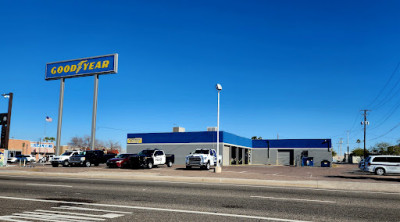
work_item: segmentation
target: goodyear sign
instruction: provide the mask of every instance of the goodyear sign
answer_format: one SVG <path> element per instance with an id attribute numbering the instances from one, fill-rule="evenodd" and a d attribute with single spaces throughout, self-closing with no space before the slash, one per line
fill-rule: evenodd
<path id="1" fill-rule="evenodd" d="M 50 80 L 64 78 L 78 77 L 99 74 L 104 74 L 117 73 L 118 59 L 118 54 L 111 54 L 113 55 L 108 55 L 93 57 L 86 58 L 66 61 L 54 62 L 46 64 L 46 70 L 45 79 Z"/>
<path id="2" fill-rule="evenodd" d="M 127 141 L 128 144 L 133 144 L 142 143 L 142 138 L 128 138 Z"/>

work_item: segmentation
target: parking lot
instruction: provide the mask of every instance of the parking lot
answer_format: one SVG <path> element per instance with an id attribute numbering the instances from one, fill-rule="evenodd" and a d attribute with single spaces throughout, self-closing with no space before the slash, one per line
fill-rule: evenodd
<path id="1" fill-rule="evenodd" d="M 102 164 L 96 167 L 53 167 L 48 164 L 35 163 L 22 167 L 16 164 L 0 168 L 0 171 L 20 171 L 37 172 L 58 173 L 62 175 L 62 173 L 90 174 L 121 175 L 121 179 L 126 175 L 141 175 L 164 176 L 197 177 L 217 177 L 243 179 L 271 180 L 292 181 L 300 180 L 305 181 L 336 181 L 382 183 L 396 183 L 400 182 L 400 175 L 394 175 L 379 176 L 363 172 L 359 170 L 357 165 L 345 164 L 335 164 L 332 168 L 310 167 L 271 166 L 262 165 L 240 166 L 223 166 L 221 175 L 213 173 L 213 169 L 208 170 L 194 169 L 187 170 L 184 165 L 174 165 L 170 168 L 165 166 L 161 166 L 150 169 L 129 169 L 109 168 Z"/>

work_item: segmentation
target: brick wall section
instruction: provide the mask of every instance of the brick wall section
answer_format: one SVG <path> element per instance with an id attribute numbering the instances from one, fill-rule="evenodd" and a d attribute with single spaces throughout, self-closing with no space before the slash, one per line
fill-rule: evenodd
<path id="1" fill-rule="evenodd" d="M 31 153 L 30 145 L 30 141 L 28 140 L 10 139 L 9 142 L 9 150 L 12 151 L 20 151 L 22 155 L 30 155 Z"/>

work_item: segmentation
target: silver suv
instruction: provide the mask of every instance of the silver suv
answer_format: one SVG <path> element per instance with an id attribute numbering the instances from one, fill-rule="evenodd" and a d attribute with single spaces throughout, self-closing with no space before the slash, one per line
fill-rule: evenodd
<path id="1" fill-rule="evenodd" d="M 370 156 L 365 160 L 364 165 L 364 171 L 369 172 L 375 173 L 377 175 L 393 174 L 397 173 L 400 174 L 400 156 L 386 155 L 382 155 L 380 156 Z"/>

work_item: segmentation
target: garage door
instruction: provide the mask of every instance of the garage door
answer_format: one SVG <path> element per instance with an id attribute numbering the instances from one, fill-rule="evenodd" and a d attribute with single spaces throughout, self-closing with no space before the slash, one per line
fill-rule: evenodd
<path id="1" fill-rule="evenodd" d="M 290 152 L 288 151 L 278 151 L 278 165 L 290 165 Z"/>

